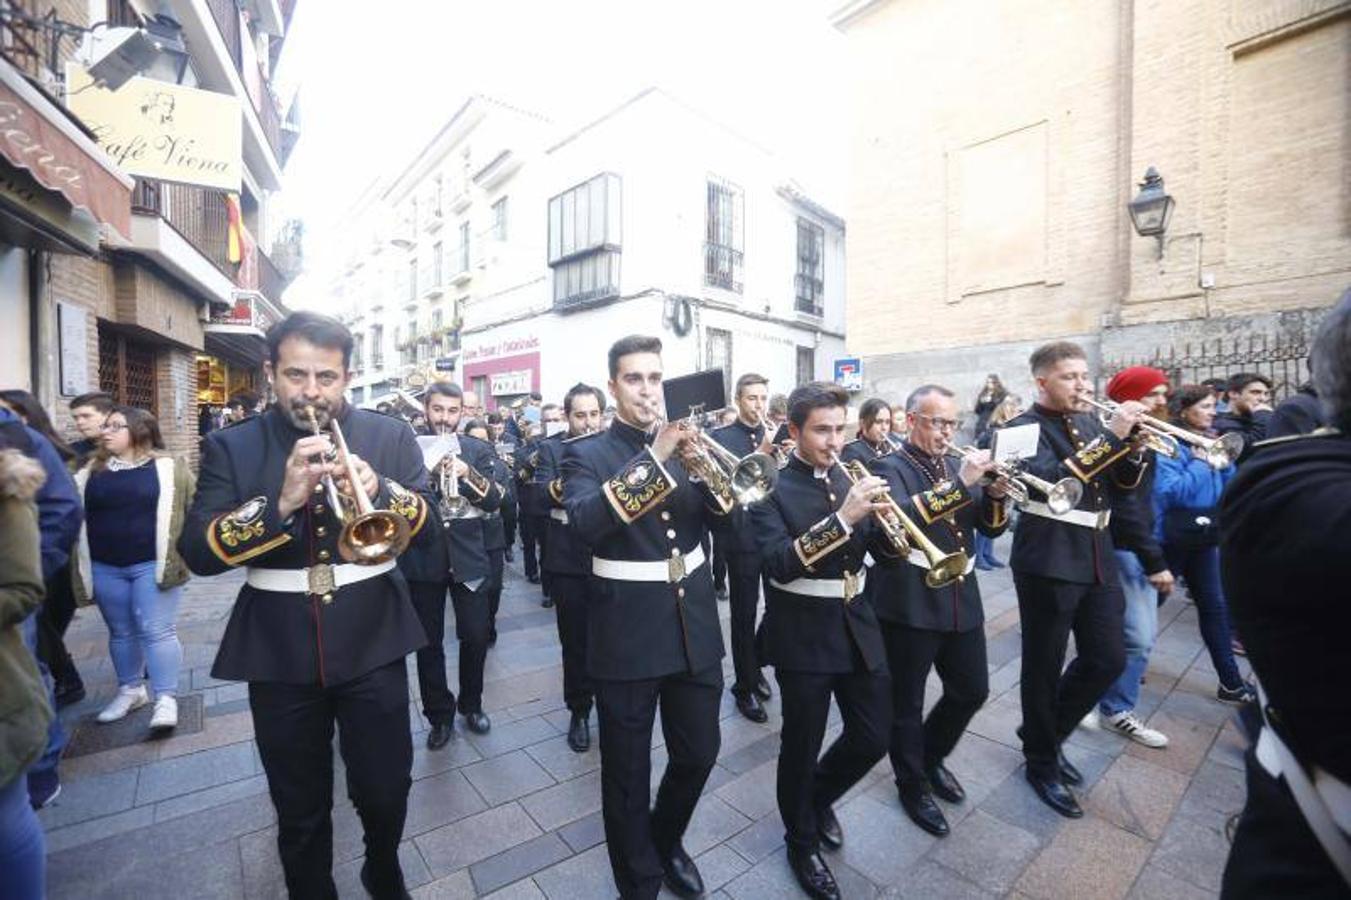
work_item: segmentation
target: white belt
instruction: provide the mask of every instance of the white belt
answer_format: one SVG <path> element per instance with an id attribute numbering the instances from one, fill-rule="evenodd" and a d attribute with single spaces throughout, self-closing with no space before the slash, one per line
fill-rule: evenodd
<path id="1" fill-rule="evenodd" d="M 395 561 L 390 560 L 374 565 L 341 564 L 333 565 L 323 564 L 301 569 L 270 569 L 251 567 L 247 569 L 247 584 L 259 590 L 284 593 L 327 593 L 345 586 L 378 576 L 395 569 Z M 331 572 L 331 586 L 325 583 L 328 577 L 323 570 Z"/>
<path id="2" fill-rule="evenodd" d="M 1019 506 L 1022 511 L 1045 518 L 1078 526 L 1098 530 L 1107 529 L 1110 519 L 1111 513 L 1110 509 L 1097 512 L 1082 510 L 1071 510 L 1062 514 L 1054 514 L 1046 504 L 1038 501 L 1029 501 Z"/>
<path id="3" fill-rule="evenodd" d="M 552 508 L 549 512 L 549 517 L 555 521 L 565 525 L 569 524 L 569 517 L 567 512 L 565 509 L 557 508 Z"/>
<path id="4" fill-rule="evenodd" d="M 916 567 L 927 571 L 931 568 L 928 559 L 923 552 L 915 548 L 911 548 L 908 553 L 907 560 L 910 564 Z M 966 566 L 962 575 L 969 575 L 974 571 L 975 563 L 974 557 L 968 557 Z"/>
<path id="5" fill-rule="evenodd" d="M 798 595 L 840 600 L 840 599 L 851 600 L 862 592 L 866 582 L 867 572 L 866 567 L 856 572 L 853 597 L 847 595 L 846 579 L 827 579 L 799 578 L 785 583 L 769 578 L 770 585 L 780 590 Z"/>
<path id="6" fill-rule="evenodd" d="M 486 515 L 483 510 L 470 504 L 466 504 L 460 514 L 450 521 L 457 519 L 484 518 Z"/>
<path id="7" fill-rule="evenodd" d="M 677 583 L 704 564 L 705 558 L 701 545 L 696 544 L 692 550 L 680 556 L 673 556 L 670 560 L 643 561 L 610 560 L 592 556 L 592 571 L 595 576 L 613 580 L 637 582 L 654 582 Z"/>

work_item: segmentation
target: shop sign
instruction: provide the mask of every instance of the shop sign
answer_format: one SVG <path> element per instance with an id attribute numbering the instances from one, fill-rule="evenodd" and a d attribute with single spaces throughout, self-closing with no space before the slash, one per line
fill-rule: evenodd
<path id="1" fill-rule="evenodd" d="M 464 360 L 468 362 L 510 355 L 527 351 L 536 350 L 540 347 L 540 339 L 534 335 L 528 335 L 521 338 L 504 339 L 488 343 L 483 343 L 465 348 L 463 352 Z"/>
<path id="2" fill-rule="evenodd" d="M 495 396 L 523 394 L 528 393 L 532 390 L 532 370 L 527 369 L 499 373 L 491 375 L 490 386 L 491 394 Z"/>
<path id="3" fill-rule="evenodd" d="M 89 389 L 87 311 L 82 307 L 73 304 L 57 301 L 61 395 L 71 397 L 86 393 Z"/>
<path id="4" fill-rule="evenodd" d="M 259 293 L 251 291 L 247 292 L 236 291 L 234 305 L 227 309 L 212 313 L 208 329 L 220 331 L 253 330 L 264 333 L 281 319 L 279 312 Z"/>
<path id="5" fill-rule="evenodd" d="M 456 370 L 457 358 L 453 356 L 449 357 L 440 357 L 435 360 L 435 370 L 438 372 L 452 372 Z"/>
<path id="6" fill-rule="evenodd" d="M 839 358 L 834 360 L 834 381 L 848 391 L 855 392 L 862 390 L 863 386 L 863 374 L 860 358 Z"/>
<path id="7" fill-rule="evenodd" d="M 230 95 L 192 88 L 139 76 L 132 78 L 116 91 L 94 86 L 88 72 L 76 64 L 67 65 L 69 109 L 91 129 L 101 147 L 123 171 L 139 176 L 236 192 L 240 191 L 242 164 L 242 123 L 239 99 Z"/>

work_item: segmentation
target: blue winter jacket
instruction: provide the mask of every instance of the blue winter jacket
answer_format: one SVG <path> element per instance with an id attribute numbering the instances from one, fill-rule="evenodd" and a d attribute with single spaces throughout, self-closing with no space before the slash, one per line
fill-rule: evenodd
<path id="1" fill-rule="evenodd" d="M 1157 454 L 1157 470 L 1153 488 L 1154 524 L 1155 537 L 1162 543 L 1165 511 L 1178 508 L 1203 510 L 1217 507 L 1224 488 L 1238 470 L 1232 464 L 1221 470 L 1216 470 L 1202 457 L 1195 455 L 1187 444 L 1181 443 L 1176 457 L 1172 458 Z"/>

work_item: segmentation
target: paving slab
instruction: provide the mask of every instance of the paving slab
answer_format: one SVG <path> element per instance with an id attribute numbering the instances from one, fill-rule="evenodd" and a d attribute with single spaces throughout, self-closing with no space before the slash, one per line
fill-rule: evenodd
<path id="1" fill-rule="evenodd" d="M 418 836 L 415 842 L 433 877 L 440 877 L 506 850 L 539 835 L 540 830 L 520 806 L 513 803 L 482 812 Z"/>
<path id="2" fill-rule="evenodd" d="M 1033 834 L 1005 823 L 977 810 L 929 853 L 927 859 L 946 867 L 992 895 L 1002 895 L 1010 891 L 1025 868 L 1041 849 L 1041 841 Z"/>
<path id="3" fill-rule="evenodd" d="M 1047 900 L 1075 900 L 1087 897 L 1103 900 L 1125 897 L 1148 858 L 1151 848 L 1149 842 L 1090 814 L 1059 831 L 1050 844 L 1032 861 L 1016 884 L 1016 888 L 1031 897 Z"/>
<path id="4" fill-rule="evenodd" d="M 1116 760 L 1088 795 L 1084 804 L 1086 809 L 1128 831 L 1152 841 L 1160 837 L 1187 787 L 1187 776 L 1147 761 L 1127 755 Z"/>

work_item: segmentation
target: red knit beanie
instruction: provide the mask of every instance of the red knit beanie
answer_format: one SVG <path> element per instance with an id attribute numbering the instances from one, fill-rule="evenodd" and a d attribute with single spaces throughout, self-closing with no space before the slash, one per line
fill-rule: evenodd
<path id="1" fill-rule="evenodd" d="M 1148 366 L 1131 366 L 1117 373 L 1109 382 L 1106 389 L 1107 395 L 1115 402 L 1138 401 L 1159 385 L 1168 385 L 1168 379 L 1164 372 Z"/>

